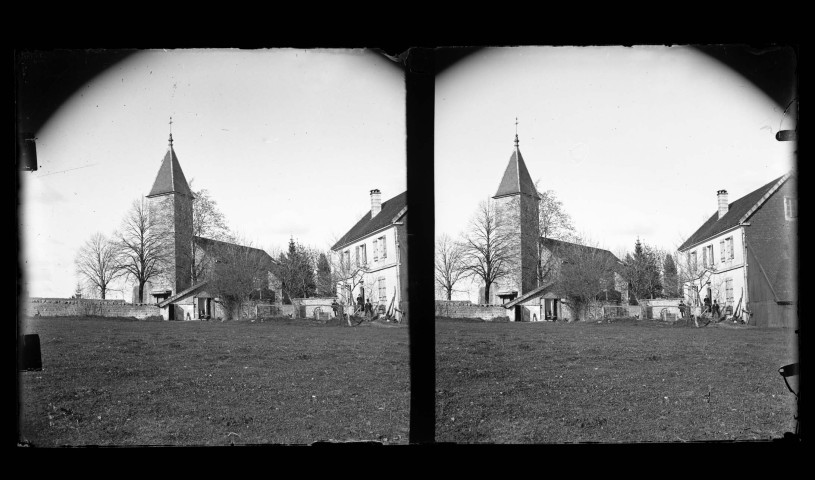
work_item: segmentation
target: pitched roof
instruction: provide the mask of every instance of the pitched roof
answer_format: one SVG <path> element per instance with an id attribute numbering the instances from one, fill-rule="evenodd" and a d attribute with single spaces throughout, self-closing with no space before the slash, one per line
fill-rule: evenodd
<path id="1" fill-rule="evenodd" d="M 574 249 L 578 252 L 583 254 L 594 253 L 601 255 L 604 259 L 608 261 L 613 265 L 618 266 L 622 265 L 622 262 L 611 252 L 607 250 L 554 239 L 541 237 L 540 242 L 542 246 L 548 249 L 557 255 L 557 251 L 567 248 Z"/>
<path id="2" fill-rule="evenodd" d="M 757 208 L 766 200 L 766 196 L 776 190 L 792 174 L 788 173 L 747 194 L 730 204 L 728 211 L 720 220 L 718 217 L 718 210 L 692 235 L 677 249 L 681 251 L 701 242 L 717 235 L 747 220 Z"/>
<path id="3" fill-rule="evenodd" d="M 380 212 L 372 218 L 370 210 L 344 235 L 332 246 L 332 250 L 336 250 L 346 245 L 362 238 L 395 222 L 403 214 L 407 207 L 407 191 L 402 193 L 382 203 Z"/>
<path id="4" fill-rule="evenodd" d="M 193 236 L 195 243 L 207 251 L 207 254 L 215 258 L 218 258 L 218 251 L 225 248 L 237 248 L 260 255 L 263 259 L 273 264 L 276 261 L 264 250 L 260 249 L 212 239 L 210 239 L 203 237 Z"/>
<path id="5" fill-rule="evenodd" d="M 151 190 L 147 197 L 151 197 L 173 193 L 183 194 L 191 197 L 192 193 L 181 168 L 177 157 L 171 145 L 170 145 L 159 170 Z"/>
<path id="6" fill-rule="evenodd" d="M 492 198 L 498 198 L 512 195 L 525 194 L 539 198 L 536 188 L 532 180 L 519 149 L 517 145 L 511 156 L 496 194 Z"/>

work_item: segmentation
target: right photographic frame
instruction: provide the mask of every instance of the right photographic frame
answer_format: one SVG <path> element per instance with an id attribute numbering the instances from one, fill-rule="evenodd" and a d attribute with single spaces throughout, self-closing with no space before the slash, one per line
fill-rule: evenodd
<path id="1" fill-rule="evenodd" d="M 539 46 L 437 49 L 436 54 L 434 156 L 435 441 L 446 443 L 665 443 L 773 440 L 798 435 L 797 403 L 798 379 L 792 366 L 798 363 L 798 275 L 797 48 L 786 45 L 759 48 L 736 45 Z"/>

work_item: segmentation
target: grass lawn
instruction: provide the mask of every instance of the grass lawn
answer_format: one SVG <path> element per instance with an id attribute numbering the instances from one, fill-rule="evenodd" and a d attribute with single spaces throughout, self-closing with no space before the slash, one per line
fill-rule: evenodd
<path id="1" fill-rule="evenodd" d="M 713 325 L 703 328 L 668 326 L 654 320 L 619 324 L 573 323 L 502 323 L 470 322 L 436 319 L 436 442 L 470 443 L 653 442 L 777 439 L 794 430 L 795 398 L 787 389 L 777 369 L 796 360 L 794 331 Z"/>
<path id="2" fill-rule="evenodd" d="M 208 445 L 288 443 L 300 444 L 326 440 L 407 443 L 409 430 L 409 361 L 407 327 L 379 327 L 369 324 L 354 328 L 323 325 L 304 320 L 283 320 L 260 323 L 238 322 L 147 322 L 83 318 L 27 318 L 22 333 L 40 334 L 43 371 L 20 372 L 20 440 L 35 446 L 87 445 Z"/>

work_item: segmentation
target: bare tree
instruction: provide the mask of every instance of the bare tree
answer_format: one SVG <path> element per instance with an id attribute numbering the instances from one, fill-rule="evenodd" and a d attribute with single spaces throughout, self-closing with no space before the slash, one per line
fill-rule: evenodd
<path id="1" fill-rule="evenodd" d="M 677 252 L 676 259 L 678 281 L 682 287 L 679 288 L 687 291 L 687 299 L 689 306 L 697 307 L 702 306 L 706 288 L 718 288 L 718 285 L 713 285 L 712 279 L 716 270 L 715 264 L 709 261 L 706 263 L 697 257 L 697 251 L 692 252 L 688 252 L 684 255 Z M 718 296 L 718 289 L 716 293 Z"/>
<path id="2" fill-rule="evenodd" d="M 209 263 L 206 258 L 206 251 L 199 248 L 194 237 L 200 237 L 227 242 L 234 242 L 234 236 L 230 231 L 224 215 L 217 206 L 217 202 L 212 198 L 207 189 L 201 189 L 193 192 L 192 211 L 192 233 L 193 237 L 190 251 L 191 283 L 194 284 L 206 277 L 206 267 Z"/>
<path id="3" fill-rule="evenodd" d="M 539 230 L 541 238 L 548 238 L 578 243 L 579 238 L 572 221 L 571 217 L 566 211 L 562 203 L 558 198 L 554 190 L 549 190 L 543 191 L 539 188 L 540 180 L 535 183 L 540 200 L 538 215 Z M 519 209 L 519 197 L 515 197 L 507 202 L 506 207 L 516 211 Z M 518 223 L 519 219 L 517 215 L 506 216 L 506 221 L 510 228 L 515 227 L 514 223 Z"/>
<path id="4" fill-rule="evenodd" d="M 437 283 L 443 290 L 447 300 L 451 300 L 455 285 L 464 277 L 466 273 L 463 262 L 463 247 L 444 233 L 436 240 L 435 263 L 435 279 Z"/>
<path id="5" fill-rule="evenodd" d="M 543 191 L 539 188 L 540 180 L 535 183 L 540 200 L 538 211 L 538 225 L 540 237 L 544 239 L 553 239 L 579 244 L 583 241 L 574 226 L 571 217 L 566 211 L 562 203 L 558 198 L 554 190 Z M 521 264 L 525 261 L 531 262 L 538 266 L 537 273 L 537 285 L 545 283 L 550 265 L 547 265 L 547 259 L 539 248 L 528 250 L 525 258 L 521 259 L 520 252 L 520 236 L 516 235 L 509 238 L 512 261 L 509 267 L 515 275 Z M 520 208 L 520 197 L 515 197 L 504 201 L 501 213 L 503 222 L 509 231 L 520 232 L 519 222 L 521 217 L 518 213 Z"/>
<path id="6" fill-rule="evenodd" d="M 151 215 L 146 202 L 142 199 L 134 201 L 122 224 L 121 230 L 117 235 L 117 268 L 122 270 L 127 277 L 131 278 L 138 284 L 139 302 L 144 302 L 144 286 L 149 280 L 160 277 L 165 274 L 172 265 L 171 262 L 169 244 L 171 240 L 169 233 L 162 223 L 159 215 Z"/>
<path id="7" fill-rule="evenodd" d="M 564 302 L 574 313 L 577 319 L 585 319 L 589 313 L 589 309 L 595 302 L 600 293 L 615 286 L 614 273 L 621 268 L 619 262 L 607 251 L 595 245 L 591 246 L 568 243 L 564 243 L 553 252 L 553 256 L 556 260 L 557 264 L 554 268 L 556 272 L 552 278 L 556 278 L 555 289 L 562 297 Z"/>
<path id="8" fill-rule="evenodd" d="M 125 274 L 125 270 L 121 268 L 117 258 L 117 245 L 107 237 L 97 232 L 91 236 L 79 250 L 75 259 L 75 263 L 78 275 L 95 291 L 99 293 L 101 299 L 105 299 L 110 283 L 115 279 Z"/>
<path id="9" fill-rule="evenodd" d="M 241 241 L 246 245 L 240 245 L 233 243 L 220 242 L 212 246 L 209 253 L 212 264 L 208 276 L 209 282 L 208 286 L 217 297 L 224 309 L 227 320 L 246 315 L 244 308 L 254 292 L 268 288 L 269 274 L 272 270 L 272 259 L 265 251 L 251 246 L 251 242 Z"/>
<path id="10" fill-rule="evenodd" d="M 358 264 L 351 259 L 350 250 L 342 250 L 338 252 L 332 251 L 329 256 L 331 263 L 331 272 L 332 284 L 336 286 L 338 300 L 344 311 L 344 315 L 349 326 L 351 325 L 350 316 L 354 311 L 354 302 L 353 293 L 356 288 L 364 283 L 365 279 L 365 274 L 368 270 L 367 264 Z"/>
<path id="11" fill-rule="evenodd" d="M 464 235 L 462 241 L 462 261 L 467 276 L 479 278 L 484 284 L 484 302 L 489 303 L 491 286 L 497 281 L 511 273 L 512 263 L 511 251 L 512 243 L 508 230 L 503 223 L 501 215 L 497 211 L 494 202 L 486 200 L 480 203 L 476 212 L 470 222 L 469 229 Z"/>

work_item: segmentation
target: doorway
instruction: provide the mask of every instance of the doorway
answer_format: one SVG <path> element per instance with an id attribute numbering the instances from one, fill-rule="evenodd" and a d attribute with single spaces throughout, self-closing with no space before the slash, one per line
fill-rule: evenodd
<path id="1" fill-rule="evenodd" d="M 555 321 L 558 317 L 558 313 L 559 308 L 557 299 L 545 299 L 545 319 Z"/>

